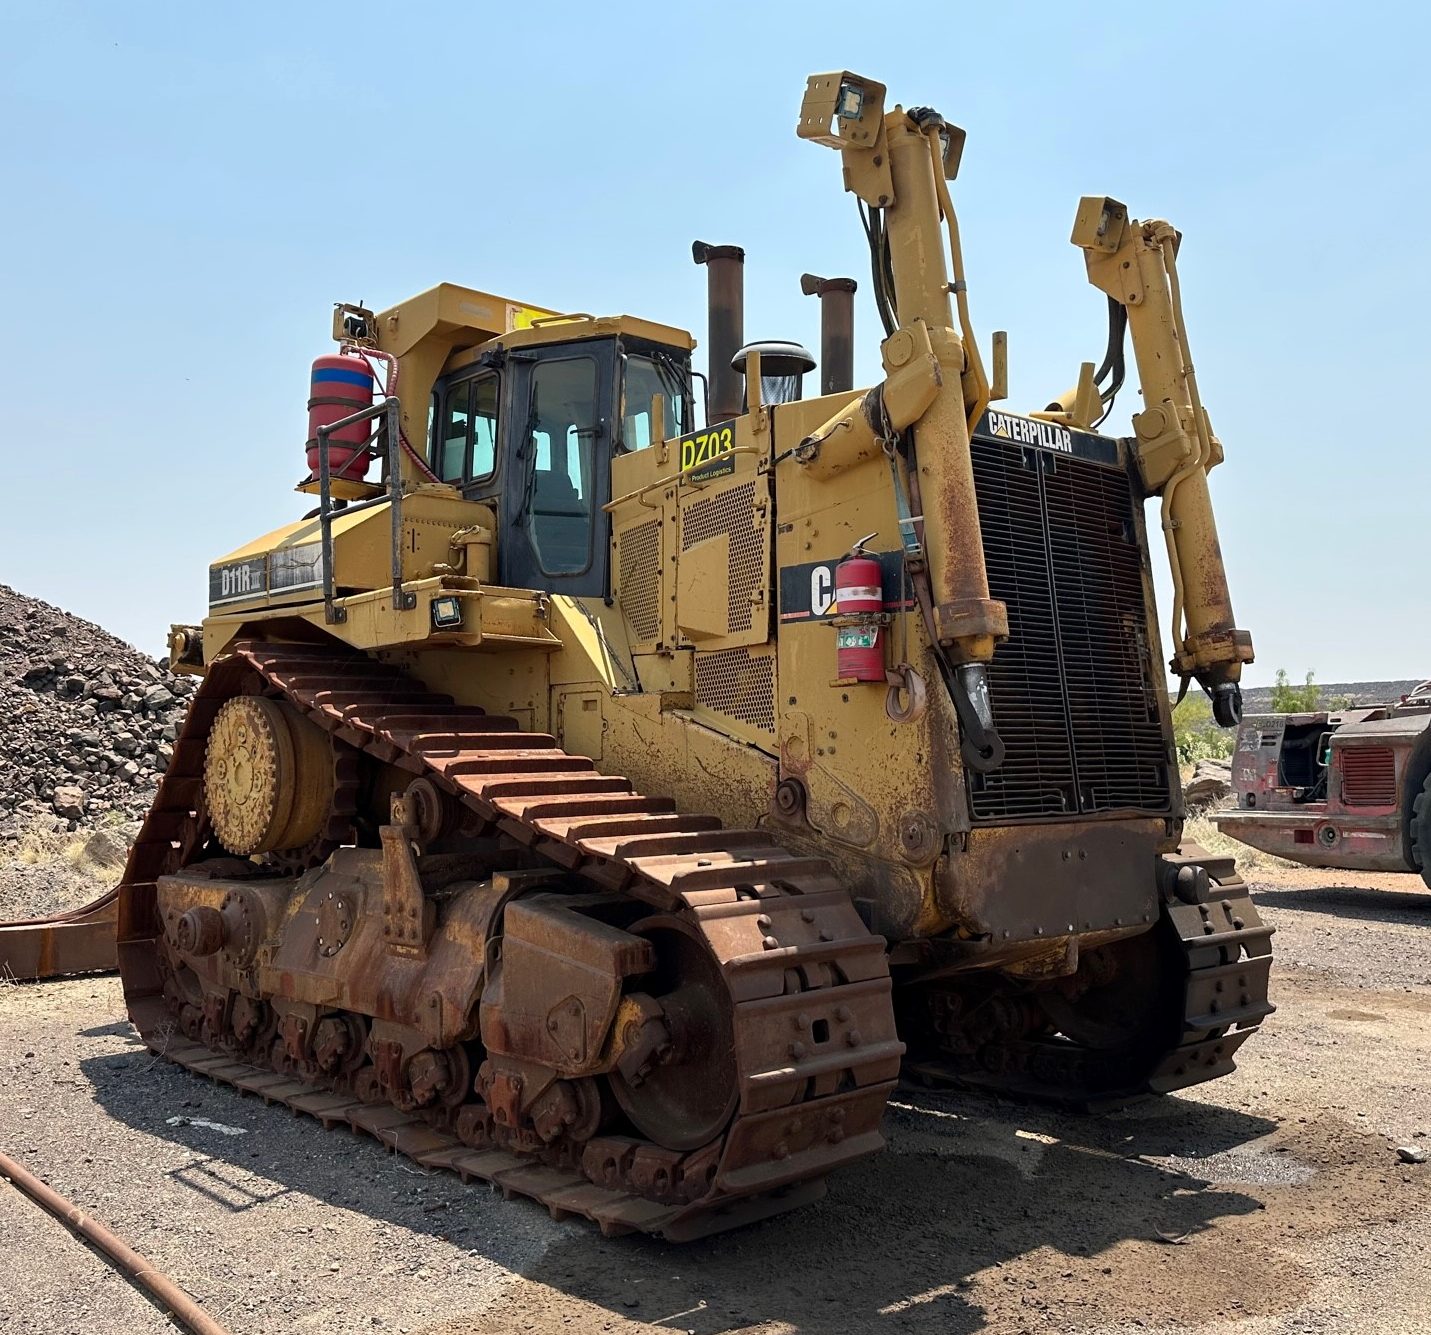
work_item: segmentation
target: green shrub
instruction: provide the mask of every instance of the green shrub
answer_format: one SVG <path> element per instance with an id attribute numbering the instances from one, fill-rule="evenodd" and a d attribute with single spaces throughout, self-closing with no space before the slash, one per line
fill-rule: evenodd
<path id="1" fill-rule="evenodd" d="M 1278 668 L 1271 692 L 1271 711 L 1275 713 L 1306 713 L 1315 712 L 1323 708 L 1321 688 L 1314 682 L 1314 673 L 1308 670 L 1303 685 L 1293 685 L 1284 669 Z"/>
<path id="2" fill-rule="evenodd" d="M 1180 764 L 1189 764 L 1202 759 L 1225 759 L 1231 756 L 1235 746 L 1236 730 L 1220 728 L 1214 721 L 1210 703 L 1205 695 L 1198 691 L 1192 691 L 1173 709 L 1173 723 L 1176 749 Z"/>

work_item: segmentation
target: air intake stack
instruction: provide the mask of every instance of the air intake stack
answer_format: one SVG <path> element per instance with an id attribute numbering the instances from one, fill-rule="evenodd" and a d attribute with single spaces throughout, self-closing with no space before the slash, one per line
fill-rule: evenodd
<path id="1" fill-rule="evenodd" d="M 744 380 L 748 373 L 748 356 L 753 353 L 757 356 L 760 376 L 760 402 L 765 405 L 775 405 L 797 401 L 803 397 L 803 376 L 815 368 L 815 360 L 804 347 L 797 343 L 785 340 L 768 340 L 748 344 L 738 351 L 732 361 L 732 367 Z"/>

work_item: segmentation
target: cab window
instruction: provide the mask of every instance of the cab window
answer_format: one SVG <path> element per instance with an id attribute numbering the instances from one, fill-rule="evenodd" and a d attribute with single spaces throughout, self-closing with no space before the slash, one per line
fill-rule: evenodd
<path id="1" fill-rule="evenodd" d="M 495 468 L 499 378 L 496 373 L 485 373 L 450 386 L 447 393 L 440 444 L 439 475 L 442 480 L 457 485 L 491 476 Z"/>
<path id="2" fill-rule="evenodd" d="M 685 394 L 680 393 L 674 370 L 663 370 L 650 357 L 632 354 L 625 359 L 624 405 L 620 441 L 626 450 L 637 450 L 652 445 L 652 399 L 658 396 L 662 399 L 665 437 L 669 439 L 681 434 L 684 429 Z"/>
<path id="3" fill-rule="evenodd" d="M 595 444 L 599 429 L 596 406 L 596 363 L 588 357 L 541 362 L 532 372 L 528 441 L 530 458 L 529 505 L 531 540 L 543 572 L 554 575 L 585 572 L 590 563 L 595 485 Z"/>

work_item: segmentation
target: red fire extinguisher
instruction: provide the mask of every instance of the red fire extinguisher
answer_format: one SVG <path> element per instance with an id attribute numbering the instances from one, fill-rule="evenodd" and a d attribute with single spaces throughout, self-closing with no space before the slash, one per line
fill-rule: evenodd
<path id="1" fill-rule="evenodd" d="M 841 619 L 853 619 L 837 627 L 837 674 L 840 679 L 884 683 L 886 679 L 884 663 L 883 632 L 879 618 L 884 606 L 882 572 L 879 562 L 866 554 L 862 548 L 877 535 L 871 534 L 855 543 L 849 554 L 836 565 L 834 573 L 835 610 Z"/>

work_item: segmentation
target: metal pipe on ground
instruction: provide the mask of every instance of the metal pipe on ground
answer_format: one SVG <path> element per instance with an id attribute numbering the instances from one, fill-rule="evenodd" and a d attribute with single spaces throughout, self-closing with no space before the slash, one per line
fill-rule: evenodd
<path id="1" fill-rule="evenodd" d="M 732 245 L 714 245 L 696 240 L 691 247 L 695 264 L 706 266 L 708 275 L 708 360 L 710 387 L 710 416 L 712 421 L 723 421 L 740 415 L 744 410 L 744 378 L 732 368 L 731 361 L 744 343 L 744 301 L 743 270 L 745 255 L 743 248 Z"/>
<path id="2" fill-rule="evenodd" d="M 846 392 L 853 388 L 853 333 L 854 311 L 853 296 L 857 289 L 856 281 L 849 278 L 825 278 L 807 273 L 801 276 L 801 289 L 804 294 L 819 296 L 821 309 L 820 391 L 822 395 Z"/>
<path id="3" fill-rule="evenodd" d="M 147 1292 L 160 1308 L 195 1335 L 230 1335 L 228 1329 L 208 1315 L 192 1298 L 155 1268 L 152 1262 L 131 1249 L 112 1232 L 88 1216 L 10 1157 L 0 1151 L 0 1175 L 94 1247 L 133 1282 Z"/>

